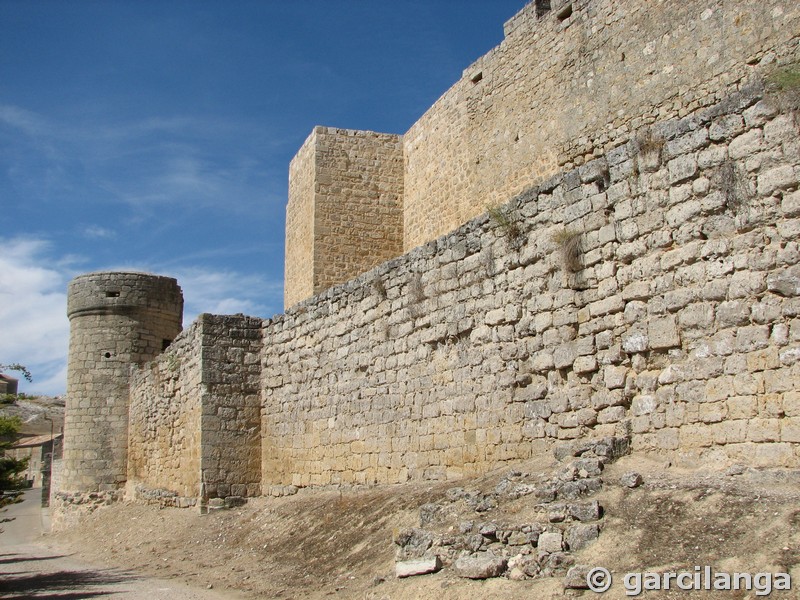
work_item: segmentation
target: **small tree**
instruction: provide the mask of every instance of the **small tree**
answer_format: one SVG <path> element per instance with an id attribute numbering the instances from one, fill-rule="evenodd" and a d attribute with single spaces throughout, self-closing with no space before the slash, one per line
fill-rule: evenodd
<path id="1" fill-rule="evenodd" d="M 19 371 L 28 382 L 32 382 L 32 375 L 28 369 L 25 366 L 18 363 L 13 363 L 11 364 L 0 364 L 0 372 L 5 371 Z"/>
<path id="2" fill-rule="evenodd" d="M 12 417 L 0 416 L 0 492 L 22 488 L 25 482 L 18 475 L 27 469 L 27 459 L 16 459 L 5 455 L 5 451 L 13 444 L 13 441 L 21 425 L 21 421 L 19 417 Z M 0 507 L 10 502 L 8 499 L 0 497 Z"/>
<path id="3" fill-rule="evenodd" d="M 4 364 L 0 363 L 0 374 L 4 371 L 19 371 L 28 382 L 32 382 L 32 375 L 28 369 L 23 365 L 18 363 Z M 7 394 L 0 394 L 0 405 L 5 404 L 14 404 L 18 398 L 22 397 L 25 395 L 15 394 Z"/>

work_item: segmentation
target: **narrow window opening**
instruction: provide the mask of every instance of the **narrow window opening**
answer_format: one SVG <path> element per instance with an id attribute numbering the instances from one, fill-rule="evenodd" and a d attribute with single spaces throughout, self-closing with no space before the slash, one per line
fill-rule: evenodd
<path id="1" fill-rule="evenodd" d="M 557 13 L 557 17 L 560 21 L 564 21 L 572 15 L 573 9 L 571 2 L 565 6 Z"/>
<path id="2" fill-rule="evenodd" d="M 537 18 L 541 18 L 551 10 L 550 0 L 535 0 L 535 12 Z"/>
<path id="3" fill-rule="evenodd" d="M 162 345 L 161 350 L 164 351 L 169 347 L 172 342 L 172 340 L 168 339 L 162 339 Z"/>
<path id="4" fill-rule="evenodd" d="M 107 298 L 113 298 L 121 296 L 119 291 L 106 291 L 105 295 L 106 295 Z"/>
<path id="5" fill-rule="evenodd" d="M 482 71 L 478 71 L 471 76 L 471 79 L 472 83 L 477 83 L 482 80 L 483 76 Z"/>

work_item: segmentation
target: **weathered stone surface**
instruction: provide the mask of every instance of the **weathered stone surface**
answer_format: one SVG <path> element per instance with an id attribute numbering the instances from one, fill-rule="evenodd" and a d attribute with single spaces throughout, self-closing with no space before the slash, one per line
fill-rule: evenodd
<path id="1" fill-rule="evenodd" d="M 680 346 L 680 335 L 676 324 L 674 318 L 670 316 L 656 319 L 651 319 L 648 325 L 648 338 L 650 348 L 656 349 L 660 349 Z"/>
<path id="2" fill-rule="evenodd" d="M 622 347 L 624 351 L 630 353 L 643 352 L 649 349 L 649 340 L 648 336 L 639 332 L 637 332 L 627 336 L 623 339 Z"/>
<path id="3" fill-rule="evenodd" d="M 537 576 L 541 570 L 541 566 L 536 556 L 531 554 L 520 554 L 513 557 L 508 560 L 508 567 L 512 572 L 508 575 L 510 579 L 519 580 Z"/>
<path id="4" fill-rule="evenodd" d="M 397 578 L 402 578 L 433 573 L 441 570 L 442 566 L 441 560 L 437 555 L 429 558 L 424 558 L 397 562 L 395 565 L 395 573 Z"/>
<path id="5" fill-rule="evenodd" d="M 582 522 L 599 520 L 601 513 L 601 508 L 599 503 L 596 499 L 591 501 L 576 503 L 572 503 L 568 505 L 568 513 L 577 520 Z"/>
<path id="6" fill-rule="evenodd" d="M 696 158 L 692 155 L 682 155 L 668 162 L 669 175 L 670 183 L 673 184 L 681 182 L 694 176 L 697 171 L 697 163 Z"/>
<path id="7" fill-rule="evenodd" d="M 548 506 L 547 518 L 549 522 L 554 523 L 561 523 L 566 519 L 567 515 L 567 509 L 566 505 L 558 503 L 560 504 L 552 504 Z"/>
<path id="8" fill-rule="evenodd" d="M 539 535 L 537 547 L 540 551 L 549 553 L 560 552 L 563 548 L 563 535 L 559 532 L 544 532 Z"/>
<path id="9" fill-rule="evenodd" d="M 581 479 L 576 481 L 564 482 L 558 487 L 557 498 L 561 499 L 570 500 L 576 499 L 583 495 L 589 494 L 600 490 L 602 486 L 601 480 L 595 477 L 591 478 Z"/>
<path id="10" fill-rule="evenodd" d="M 574 558 L 569 552 L 555 552 L 550 554 L 546 554 L 541 557 L 542 565 L 541 574 L 547 577 L 562 576 L 566 575 L 567 569 L 574 564 Z"/>
<path id="11" fill-rule="evenodd" d="M 643 483 L 643 477 L 638 473 L 634 472 L 630 472 L 623 475 L 620 479 L 620 483 L 624 486 L 629 488 L 633 488 L 638 487 Z"/>
<path id="12" fill-rule="evenodd" d="M 292 163 L 287 210 L 286 244 L 287 252 L 284 291 L 284 307 L 289 307 L 336 284 L 342 283 L 403 252 L 403 151 L 401 137 L 397 135 L 371 132 L 358 132 L 330 127 L 316 127 Z M 353 247 L 363 238 L 370 239 L 369 252 L 354 252 Z M 385 284 L 377 279 L 371 284 L 378 295 L 385 294 Z M 342 201 L 327 201 L 337 195 Z M 344 219 L 348 226 L 341 226 Z"/>
<path id="13" fill-rule="evenodd" d="M 509 545 L 513 546 L 517 546 L 530 545 L 531 542 L 530 535 L 519 531 L 514 531 L 509 537 L 507 541 Z"/>
<path id="14" fill-rule="evenodd" d="M 758 178 L 758 186 L 757 191 L 759 195 L 766 195 L 771 194 L 774 190 L 788 187 L 798 182 L 798 178 L 793 167 L 787 165 L 774 168 L 763 173 Z"/>
<path id="15" fill-rule="evenodd" d="M 714 19 L 697 20 L 700 3 L 652 3 L 640 13 L 647 23 L 671 23 L 669 44 L 660 47 L 646 27 L 634 28 L 623 4 L 599 0 L 553 28 L 523 8 L 501 49 L 481 59 L 482 81 L 461 80 L 402 137 L 341 130 L 319 130 L 292 168 L 293 191 L 318 203 L 321 230 L 313 232 L 310 206 L 292 213 L 287 227 L 296 241 L 328 236 L 324 244 L 299 246 L 294 256 L 318 256 L 326 278 L 346 272 L 372 250 L 395 244 L 402 220 L 403 254 L 270 318 L 205 315 L 176 337 L 162 334 L 181 311 L 163 306 L 148 333 L 133 332 L 142 315 L 131 314 L 105 327 L 104 315 L 76 314 L 70 373 L 100 377 L 77 394 L 70 378 L 68 438 L 64 482 L 97 487 L 96 476 L 81 480 L 79 459 L 104 472 L 102 487 L 169 491 L 159 499 L 283 494 L 290 487 L 457 480 L 540 455 L 554 443 L 629 430 L 641 449 L 723 461 L 743 455 L 743 444 L 761 464 L 799 467 L 793 378 L 800 335 L 797 274 L 800 234 L 796 127 L 788 115 L 755 96 L 731 100 L 731 90 L 762 71 L 746 61 L 754 51 L 787 58 L 792 29 L 773 26 L 777 7 L 785 24 L 797 21 L 800 9 L 784 1 L 737 7 L 746 26 L 721 33 Z M 549 78 L 543 56 L 580 56 L 583 42 L 569 32 L 577 25 L 607 40 L 623 35 L 642 52 L 627 53 L 623 74 L 616 44 L 600 44 L 590 61 L 578 61 Z M 600 485 L 591 479 L 534 485 L 548 500 L 576 497 Z M 580 231 L 580 271 L 566 269 L 561 247 Z M 113 308 L 130 290 L 97 288 L 101 309 Z M 492 511 L 493 496 L 471 494 L 461 500 L 477 511 Z M 504 203 L 514 221 L 503 225 L 485 214 L 486 206 Z M 638 77 L 635 98 L 627 85 L 606 86 L 615 75 Z M 97 409 L 102 416 L 115 445 L 98 443 Z M 358 219 L 361 235 L 338 250 L 330 239 L 350 240 Z M 725 61 L 695 60 L 697 47 Z M 286 280 L 303 271 L 290 257 Z M 648 152 L 665 159 L 643 169 Z M 367 148 L 375 140 L 387 153 L 371 155 Z M 574 95 L 590 94 L 592 102 L 576 104 Z"/>
<path id="16" fill-rule="evenodd" d="M 800 296 L 800 269 L 795 267 L 776 273 L 770 274 L 767 278 L 767 289 L 771 292 L 786 297 L 791 297 Z"/>
<path id="17" fill-rule="evenodd" d="M 508 562 L 506 558 L 484 555 L 485 556 L 467 557 L 462 557 L 456 560 L 454 564 L 454 572 L 461 577 L 472 579 L 484 579 L 501 576 L 505 572 Z"/>
<path id="18" fill-rule="evenodd" d="M 419 528 L 410 528 L 399 531 L 394 541 L 398 547 L 397 552 L 397 558 L 402 560 L 422 557 L 428 549 L 432 546 L 434 537 L 432 533 L 426 530 Z"/>
<path id="19" fill-rule="evenodd" d="M 587 579 L 589 573 L 593 567 L 585 565 L 575 565 L 569 569 L 564 579 L 563 584 L 566 589 L 588 589 L 589 585 Z"/>
<path id="20" fill-rule="evenodd" d="M 577 471 L 577 476 L 581 478 L 594 477 L 599 476 L 604 468 L 601 459 L 588 457 L 586 458 L 581 458 L 573 462 L 573 466 Z"/>
<path id="21" fill-rule="evenodd" d="M 564 535 L 564 540 L 569 550 L 576 551 L 581 549 L 591 542 L 597 539 L 599 535 L 599 528 L 597 524 L 593 523 L 580 523 L 568 527 Z"/>
<path id="22" fill-rule="evenodd" d="M 419 510 L 419 518 L 420 526 L 424 527 L 439 520 L 439 519 L 444 507 L 434 503 L 429 503 L 421 506 Z"/>
<path id="23" fill-rule="evenodd" d="M 93 491 L 115 489 L 128 479 L 128 463 L 147 472 L 144 446 L 167 457 L 160 466 L 160 476 L 147 481 L 147 488 L 169 490 L 182 497 L 198 497 L 200 470 L 171 468 L 177 456 L 200 453 L 194 441 L 179 437 L 181 444 L 171 444 L 172 437 L 184 427 L 199 431 L 199 420 L 188 417 L 186 409 L 179 410 L 180 416 L 169 415 L 169 400 L 163 399 L 148 406 L 148 414 L 137 406 L 130 412 L 131 367 L 155 359 L 181 332 L 183 301 L 181 289 L 174 278 L 131 272 L 101 272 L 78 276 L 69 283 L 66 310 L 70 321 L 70 353 L 68 366 L 63 465 L 60 484 L 64 491 Z M 179 375 L 174 368 L 163 373 L 164 386 L 174 385 Z M 134 448 L 129 452 L 128 423 L 131 419 L 135 423 L 131 429 Z M 148 427 L 156 428 L 151 435 L 144 434 Z M 154 388 L 159 383 L 154 376 L 150 381 Z M 198 350 L 188 341 L 192 351 Z"/>

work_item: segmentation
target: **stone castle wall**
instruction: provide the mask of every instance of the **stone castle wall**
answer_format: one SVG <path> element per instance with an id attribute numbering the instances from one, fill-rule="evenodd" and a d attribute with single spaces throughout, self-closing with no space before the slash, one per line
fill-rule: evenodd
<path id="1" fill-rule="evenodd" d="M 555 440 L 630 435 L 634 449 L 664 454 L 677 461 L 799 467 L 800 457 L 800 140 L 797 100 L 764 85 L 773 70 L 797 58 L 800 11 L 792 2 L 689 1 L 684 3 L 584 0 L 538 12 L 532 3 L 506 24 L 506 41 L 474 65 L 404 137 L 317 127 L 291 164 L 287 230 L 286 313 L 265 321 L 255 317 L 204 315 L 153 362 L 127 374 L 145 355 L 123 355 L 111 371 L 92 361 L 107 339 L 96 335 L 105 326 L 127 344 L 137 326 L 120 306 L 72 319 L 70 379 L 64 478 L 70 482 L 70 464 L 81 466 L 92 480 L 93 459 L 106 459 L 91 445 L 109 433 L 118 442 L 124 422 L 126 474 L 113 473 L 140 499 L 178 505 L 205 504 L 210 498 L 284 493 L 288 486 L 406 482 L 410 479 L 458 479 L 545 452 Z M 129 412 L 101 411 L 96 388 L 107 394 L 111 387 Z M 87 499 L 66 494 L 59 501 L 74 505 Z"/>
<path id="2" fill-rule="evenodd" d="M 204 336 L 202 352 L 204 389 L 202 435 L 202 477 L 204 497 L 259 496 L 261 484 L 260 430 L 260 387 L 262 340 L 262 319 L 240 315 L 226 316 L 204 315 Z"/>
<path id="3" fill-rule="evenodd" d="M 287 226 L 285 300 L 287 306 L 338 283 L 342 283 L 387 260 L 401 254 L 403 249 L 402 217 L 403 173 L 403 154 L 400 136 L 322 127 L 317 127 L 292 163 L 289 202 L 287 206 Z"/>
<path id="4" fill-rule="evenodd" d="M 665 453 L 677 459 L 792 466 L 800 464 L 800 274 L 797 265 L 800 254 L 800 132 L 793 112 L 779 112 L 780 98 L 763 99 L 757 79 L 716 105 L 646 128 L 601 156 L 523 193 L 505 208 L 505 218 L 483 216 L 344 285 L 335 287 L 264 324 L 263 492 L 289 485 L 390 482 L 421 478 L 455 478 L 479 472 L 544 451 L 553 440 L 632 433 L 634 449 Z M 579 240 L 579 253 L 570 254 L 572 239 Z"/>
<path id="5" fill-rule="evenodd" d="M 654 121 L 680 117 L 718 102 L 733 88 L 774 60 L 794 53 L 800 16 L 797 3 L 779 0 L 760 3 L 732 0 L 690 0 L 682 2 L 627 0 L 553 0 L 547 3 L 531 2 L 505 24 L 505 40 L 465 70 L 462 76 L 402 137 L 404 165 L 399 186 L 403 248 L 389 255 L 363 232 L 346 228 L 347 234 L 339 243 L 336 232 L 321 222 L 309 204 L 317 202 L 320 188 L 328 185 L 327 171 L 342 172 L 339 153 L 317 153 L 315 176 L 307 168 L 291 170 L 287 246 L 287 271 L 315 272 L 314 294 L 449 232 L 474 217 L 560 171 L 579 166 L 613 148 L 618 141 Z M 337 251 L 336 263 L 353 265 L 345 272 L 330 263 L 327 252 L 308 253 L 309 240 L 323 241 Z M 311 295 L 308 284 L 297 290 L 293 279 L 287 277 L 286 308 Z M 324 192 L 334 207 L 349 195 L 334 185 Z M 370 204 L 368 195 L 362 204 L 341 214 L 347 220 Z M 381 250 L 374 263 L 363 256 L 374 246 Z M 376 135 L 366 132 L 347 132 L 354 137 Z M 300 266 L 312 256 L 314 268 Z M 305 146 L 296 160 L 309 154 Z M 357 165 L 348 177 L 360 173 Z"/>
<path id="6" fill-rule="evenodd" d="M 638 0 L 553 0 L 552 10 L 538 13 L 532 2 L 505 24 L 505 41 L 465 70 L 463 75 L 403 136 L 406 160 L 404 208 L 405 251 L 442 235 L 545 178 L 599 156 L 644 124 L 684 116 L 700 107 L 718 102 L 731 86 L 750 76 L 770 50 L 786 47 L 800 29 L 800 10 L 796 3 L 776 0 L 761 3 L 703 0 L 642 2 Z"/>
<path id="7" fill-rule="evenodd" d="M 133 497 L 163 505 L 192 506 L 209 498 L 258 495 L 260 491 L 261 463 L 260 434 L 260 393 L 261 319 L 241 316 L 216 316 L 204 314 L 172 344 L 165 353 L 132 374 L 131 383 L 128 477 L 128 493 Z"/>
<path id="8" fill-rule="evenodd" d="M 169 490 L 169 503 L 186 504 L 200 496 L 201 457 L 202 429 L 202 321 L 198 320 L 175 340 L 168 350 L 156 360 L 134 371 L 131 376 L 128 446 L 128 495 L 159 497 L 154 491 Z"/>

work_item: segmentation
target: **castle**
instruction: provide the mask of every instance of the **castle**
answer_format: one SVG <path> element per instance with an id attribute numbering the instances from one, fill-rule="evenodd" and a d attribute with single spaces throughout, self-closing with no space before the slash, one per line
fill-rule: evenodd
<path id="1" fill-rule="evenodd" d="M 681 2 L 626 0 L 532 1 L 505 24 L 505 41 L 465 70 L 462 77 L 403 136 L 316 127 L 291 163 L 286 226 L 285 313 L 272 319 L 204 314 L 181 332 L 182 296 L 176 280 L 147 274 L 95 273 L 75 278 L 69 288 L 70 349 L 64 455 L 57 478 L 57 504 L 79 506 L 126 497 L 167 505 L 199 507 L 256 495 L 293 493 L 299 486 L 390 483 L 419 479 L 458 479 L 543 453 L 556 441 L 624 434 L 635 451 L 659 453 L 678 461 L 798 467 L 800 460 L 800 149 L 796 76 L 800 47 L 800 6 L 788 0 L 688 0 Z"/>

